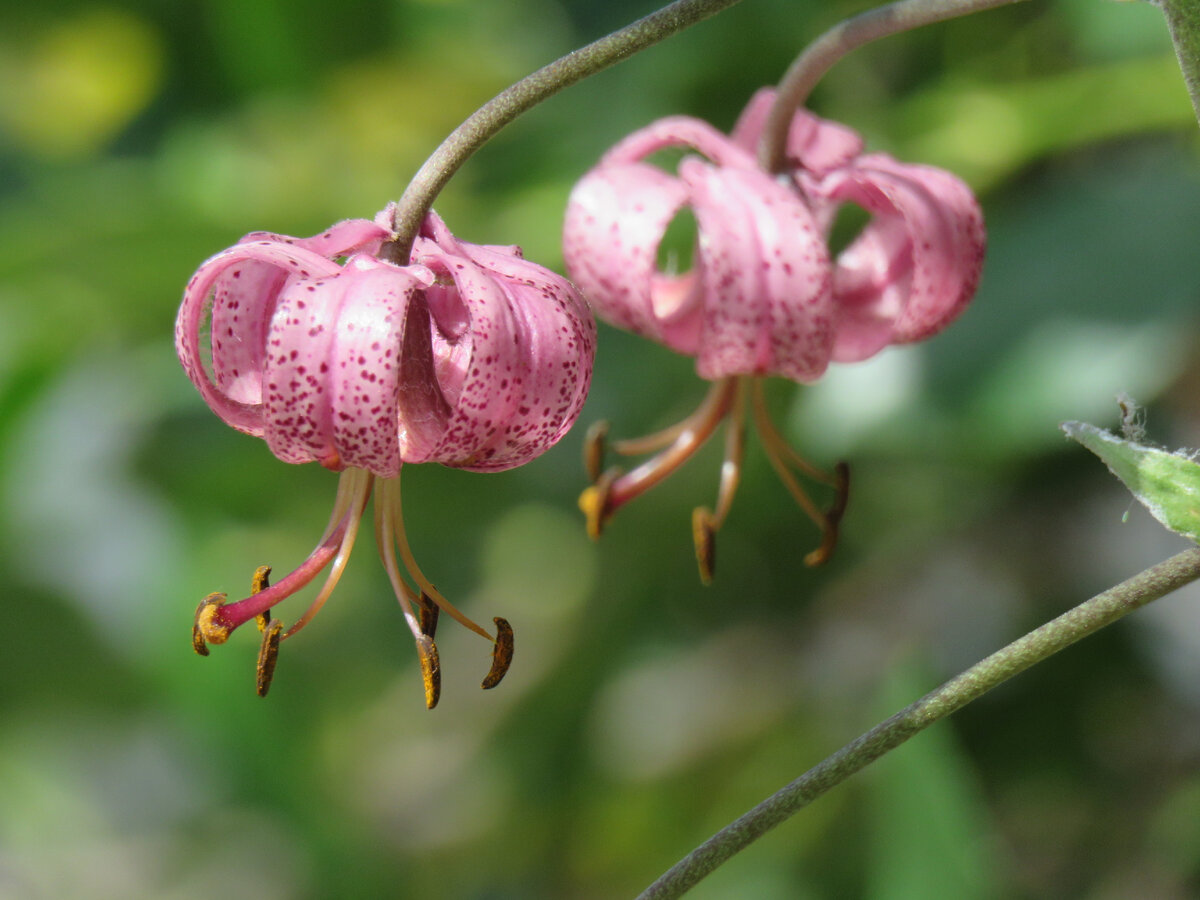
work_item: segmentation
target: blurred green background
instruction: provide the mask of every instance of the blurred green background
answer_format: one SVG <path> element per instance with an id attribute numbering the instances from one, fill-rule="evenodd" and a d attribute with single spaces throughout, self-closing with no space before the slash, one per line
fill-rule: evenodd
<path id="1" fill-rule="evenodd" d="M 183 284 L 200 261 L 256 228 L 301 235 L 383 207 L 448 131 L 484 100 L 533 68 L 652 9 L 644 2 L 437 0 L 213 0 L 194 4 L 47 0 L 0 12 L 0 540 L 0 898 L 611 898 L 632 896 L 700 840 L 885 715 L 1027 629 L 1182 547 L 1056 428 L 1062 418 L 1113 424 L 1121 389 L 1148 405 L 1151 436 L 1169 446 L 1200 446 L 1200 136 L 1159 15 L 1150 5 L 1076 0 L 1020 5 L 890 39 L 841 62 L 813 96 L 814 109 L 862 130 L 873 149 L 956 169 L 979 190 L 992 235 L 983 285 L 967 316 L 937 340 L 836 371 L 811 389 L 773 383 L 770 398 L 791 439 L 816 461 L 850 460 L 856 481 L 839 554 L 818 572 L 799 563 L 816 538 L 752 441 L 742 490 L 722 537 L 716 585 L 698 585 L 689 534 L 690 509 L 715 495 L 718 446 L 617 517 L 599 546 L 587 542 L 574 500 L 583 484 L 580 428 L 534 465 L 490 477 L 424 466 L 406 469 L 406 511 L 415 552 L 439 587 L 476 619 L 504 614 L 516 626 L 517 662 L 499 690 L 479 692 L 488 649 L 466 631 L 445 629 L 441 707 L 424 711 L 413 645 L 366 533 L 335 598 L 313 628 L 285 647 L 270 699 L 253 696 L 254 635 L 243 632 L 203 660 L 187 638 L 195 603 L 213 589 L 241 593 L 259 563 L 284 571 L 302 560 L 326 523 L 336 478 L 317 467 L 287 467 L 212 416 L 174 362 L 170 331 Z M 926 733 L 753 846 L 694 890 L 695 898 L 1182 898 L 1200 895 L 1200 590 L 1174 595 L 1049 662 Z M 524 245 L 528 256 L 561 270 L 558 230 L 569 186 L 616 139 L 659 116 L 688 112 L 728 129 L 750 93 L 777 78 L 804 42 L 863 4 L 751 0 L 545 103 L 494 140 L 451 183 L 437 208 L 463 239 Z M 681 418 L 704 392 L 687 359 L 603 327 L 594 386 L 582 423 L 608 417 L 615 437 L 637 435 Z"/>

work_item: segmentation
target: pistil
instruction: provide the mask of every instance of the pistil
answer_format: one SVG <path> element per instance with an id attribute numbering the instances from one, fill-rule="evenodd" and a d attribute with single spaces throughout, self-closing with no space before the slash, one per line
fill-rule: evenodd
<path id="1" fill-rule="evenodd" d="M 303 563 L 276 584 L 264 588 L 256 579 L 255 586 L 259 588 L 248 597 L 234 603 L 225 603 L 225 594 L 209 594 L 198 608 L 193 631 L 193 644 L 199 654 L 206 655 L 200 648 L 206 643 L 223 644 L 232 631 L 246 622 L 263 615 L 278 603 L 307 586 L 333 561 L 333 567 L 318 597 L 302 618 L 285 636 L 290 636 L 312 618 L 332 591 L 340 577 L 353 545 L 360 517 L 371 488 L 373 476 L 364 470 L 350 469 L 342 474 L 333 514 L 320 543 Z"/>

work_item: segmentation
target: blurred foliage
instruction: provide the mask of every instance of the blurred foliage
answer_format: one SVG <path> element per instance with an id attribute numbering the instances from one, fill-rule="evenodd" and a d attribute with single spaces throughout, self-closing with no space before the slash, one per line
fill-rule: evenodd
<path id="1" fill-rule="evenodd" d="M 425 570 L 474 617 L 505 615 L 516 625 L 517 663 L 498 691 L 478 692 L 487 649 L 467 633 L 445 635 L 443 704 L 426 714 L 412 644 L 366 538 L 320 624 L 286 645 L 270 700 L 252 696 L 254 638 L 241 634 L 204 661 L 186 638 L 195 602 L 210 590 L 243 590 L 256 564 L 295 565 L 318 537 L 334 493 L 334 477 L 315 467 L 287 467 L 213 418 L 178 370 L 169 341 L 180 289 L 198 262 L 255 228 L 301 235 L 382 208 L 454 124 L 497 91 L 542 63 L 651 10 L 644 2 L 400 0 L 201 2 L 48 0 L 4 11 L 0 40 L 0 562 L 7 586 L 0 656 L 0 898 L 607 898 L 633 895 L 701 839 L 898 706 L 1060 610 L 1175 551 L 1180 543 L 1129 501 L 1086 452 L 1060 438 L 1058 420 L 1113 421 L 1118 390 L 1148 404 L 1152 432 L 1171 445 L 1200 446 L 1198 130 L 1159 15 L 1150 5 L 1073 1 L 1018 5 L 886 40 L 841 62 L 813 95 L 814 109 L 864 131 L 872 147 L 960 170 L 981 192 L 992 238 L 983 287 L 967 316 L 938 340 L 839 370 L 815 387 L 770 386 L 791 437 L 817 461 L 850 460 L 856 481 L 841 548 L 827 568 L 809 572 L 798 561 L 816 538 L 752 444 L 740 496 L 722 536 L 716 585 L 702 590 L 694 573 L 688 515 L 716 490 L 716 448 L 618 516 L 598 547 L 587 543 L 576 510 L 581 430 L 528 468 L 489 477 L 415 466 L 405 474 L 410 533 Z M 751 848 L 694 890 L 695 898 L 1186 897 L 1200 894 L 1200 590 L 1169 598 L 1032 672 L 924 735 Z M 660 115 L 688 112 L 727 128 L 753 89 L 775 80 L 807 39 L 864 3 L 751 0 L 545 103 L 494 140 L 454 179 L 437 206 L 459 235 L 476 242 L 521 243 L 530 257 L 559 267 L 558 229 L 569 185 L 615 140 Z M 604 327 L 593 394 L 582 420 L 611 419 L 618 438 L 680 418 L 702 394 L 688 360 Z"/>

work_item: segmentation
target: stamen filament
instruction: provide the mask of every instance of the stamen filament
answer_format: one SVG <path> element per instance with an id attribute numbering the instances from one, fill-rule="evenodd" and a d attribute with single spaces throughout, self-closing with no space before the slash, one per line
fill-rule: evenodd
<path id="1" fill-rule="evenodd" d="M 740 480 L 741 469 L 744 458 L 746 425 L 745 420 L 746 394 L 748 378 L 738 377 L 736 387 L 736 391 L 727 424 L 725 451 L 721 469 L 717 503 L 712 519 L 713 529 L 719 529 L 730 511 Z"/>
<path id="2" fill-rule="evenodd" d="M 408 543 L 403 522 L 401 498 L 400 475 L 384 480 L 380 486 L 381 495 L 377 499 L 377 503 L 384 507 L 385 516 L 390 519 L 395 545 L 398 550 L 408 572 L 424 594 L 463 626 L 494 643 L 495 638 L 483 628 L 453 606 L 432 584 L 425 576 L 418 565 Z"/>
<path id="3" fill-rule="evenodd" d="M 384 480 L 381 484 L 376 496 L 374 516 L 376 540 L 380 555 L 407 624 L 418 643 L 424 635 L 421 624 L 413 610 L 413 603 L 419 603 L 416 593 L 404 580 L 400 574 L 394 550 L 395 542 L 390 516 L 385 512 L 388 496 L 388 481 Z"/>
<path id="4" fill-rule="evenodd" d="M 737 380 L 732 377 L 715 381 L 699 408 L 683 422 L 672 444 L 654 457 L 615 479 L 609 487 L 605 501 L 605 516 L 610 515 L 625 503 L 633 499 L 663 480 L 700 449 L 711 436 L 728 411 L 737 391 Z"/>
<path id="5" fill-rule="evenodd" d="M 725 379 L 713 382 L 699 408 L 679 422 L 646 436 L 613 442 L 611 446 L 614 452 L 628 456 L 647 454 L 663 449 L 676 440 L 683 431 L 693 425 L 693 420 L 702 419 L 708 403 L 726 390 Z"/>
<path id="6" fill-rule="evenodd" d="M 764 379 L 753 379 L 754 395 L 754 410 L 756 427 L 765 445 L 769 445 L 774 452 L 798 469 L 809 478 L 831 486 L 837 487 L 840 483 L 839 477 L 815 466 L 803 457 L 788 443 L 775 426 L 766 407 Z"/>
<path id="7" fill-rule="evenodd" d="M 355 543 L 362 515 L 373 485 L 374 477 L 369 471 L 351 468 L 343 472 L 339 479 L 338 495 L 335 504 L 335 512 L 343 505 L 342 517 L 350 517 L 325 581 L 316 597 L 302 616 L 281 636 L 280 640 L 291 638 L 310 622 L 321 609 L 338 584 Z"/>
<path id="8" fill-rule="evenodd" d="M 803 562 L 810 567 L 826 562 L 833 550 L 837 539 L 837 525 L 845 506 L 846 490 L 845 466 L 840 467 L 838 475 L 828 475 L 822 472 L 823 478 L 818 479 L 834 485 L 838 490 L 833 507 L 837 518 L 820 510 L 797 480 L 788 467 L 789 462 L 795 463 L 806 474 L 812 471 L 820 472 L 800 457 L 783 439 L 775 429 L 767 411 L 761 383 L 757 381 L 753 405 L 756 426 L 763 439 L 764 450 L 777 475 L 802 510 L 821 529 L 822 539 L 820 546 L 806 555 Z"/>
<path id="9" fill-rule="evenodd" d="M 620 455 L 629 456 L 641 455 L 656 452 L 670 445 L 687 428 L 698 412 L 695 411 L 682 420 L 657 432 L 637 438 L 630 438 L 612 442 L 611 449 Z M 717 384 L 710 386 L 710 393 L 717 388 Z"/>
<path id="10" fill-rule="evenodd" d="M 727 416 L 724 456 L 721 468 L 717 502 L 715 513 L 704 506 L 693 509 L 692 531 L 700 577 L 703 584 L 710 585 L 714 578 L 716 551 L 715 537 L 730 510 L 739 484 L 745 445 L 745 413 L 747 382 L 746 377 L 737 377 L 732 404 Z"/>

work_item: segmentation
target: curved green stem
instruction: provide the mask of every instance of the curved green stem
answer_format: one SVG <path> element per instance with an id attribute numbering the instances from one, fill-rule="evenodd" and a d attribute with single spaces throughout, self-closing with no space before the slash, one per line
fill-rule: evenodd
<path id="1" fill-rule="evenodd" d="M 669 5 L 540 69 L 509 87 L 480 108 L 451 133 L 425 162 L 409 184 L 396 208 L 393 226 L 400 237 L 384 249 L 387 258 L 401 263 L 407 262 L 414 237 L 437 195 L 460 166 L 502 128 L 521 114 L 561 90 L 605 68 L 735 4 L 741 0 L 678 0 Z"/>
<path id="2" fill-rule="evenodd" d="M 1192 0 L 1157 0 L 1157 4 L 1162 10 L 1167 20 L 1171 36 L 1197 119 L 1200 120 L 1200 6 Z"/>
<path id="3" fill-rule="evenodd" d="M 639 900 L 667 900 L 679 897 L 727 859 L 844 780 L 932 724 L 944 718 L 1015 675 L 1154 600 L 1200 578 L 1200 548 L 1190 548 L 1105 591 L 1001 649 L 851 742 L 710 838 L 664 874 L 640 895 Z"/>
<path id="4" fill-rule="evenodd" d="M 1021 0 L 902 0 L 868 11 L 841 22 L 827 31 L 810 44 L 792 64 L 781 80 L 759 146 L 759 163 L 770 173 L 784 169 L 787 130 L 795 110 L 805 102 L 811 90 L 834 64 L 856 48 L 878 39 L 933 23 L 1016 2 Z"/>

